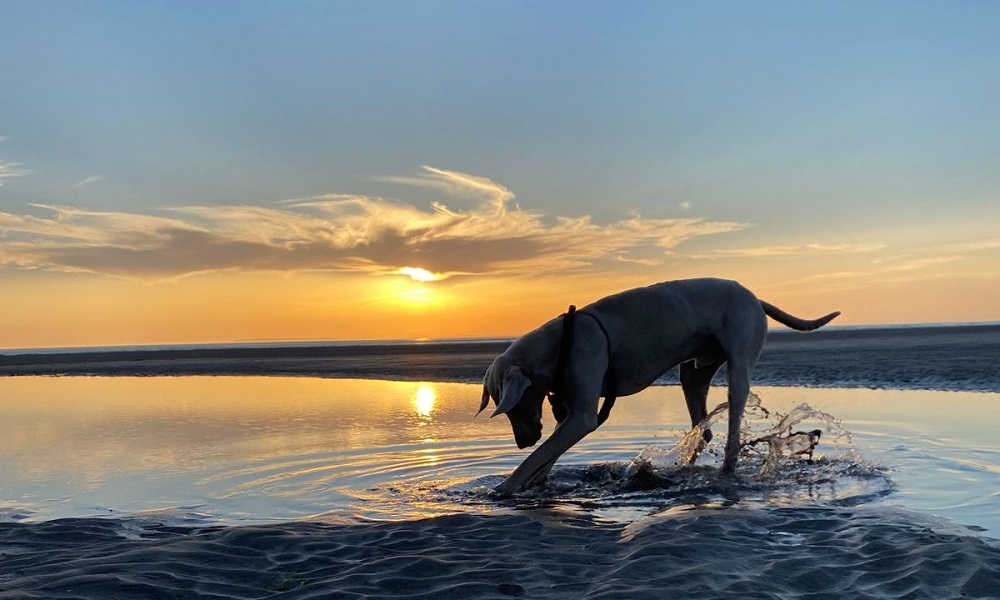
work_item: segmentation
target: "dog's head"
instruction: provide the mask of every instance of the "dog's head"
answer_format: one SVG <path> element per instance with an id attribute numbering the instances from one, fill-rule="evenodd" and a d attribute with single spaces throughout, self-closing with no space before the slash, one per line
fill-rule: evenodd
<path id="1" fill-rule="evenodd" d="M 511 364 L 503 367 L 498 359 L 489 367 L 484 378 L 484 387 L 479 413 L 487 408 L 491 396 L 498 405 L 490 418 L 504 413 L 510 421 L 517 446 L 521 449 L 532 446 L 540 439 L 542 431 L 541 416 L 546 387 L 539 377 L 533 380 L 531 373 L 520 365 Z"/>

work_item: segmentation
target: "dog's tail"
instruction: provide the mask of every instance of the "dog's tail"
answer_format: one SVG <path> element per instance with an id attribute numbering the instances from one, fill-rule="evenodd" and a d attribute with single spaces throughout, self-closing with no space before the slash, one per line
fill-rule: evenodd
<path id="1" fill-rule="evenodd" d="M 761 300 L 760 303 L 766 315 L 786 326 L 799 331 L 811 331 L 819 328 L 826 324 L 841 314 L 839 311 L 833 312 L 817 319 L 811 320 L 802 319 L 794 316 L 765 301 Z"/>

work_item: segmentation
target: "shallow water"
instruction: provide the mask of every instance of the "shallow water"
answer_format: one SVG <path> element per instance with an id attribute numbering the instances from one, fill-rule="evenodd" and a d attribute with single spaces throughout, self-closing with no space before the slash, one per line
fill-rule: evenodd
<path id="1" fill-rule="evenodd" d="M 756 388 L 764 407 L 774 415 L 788 413 L 803 403 L 842 421 L 839 439 L 834 422 L 813 417 L 795 427 L 825 430 L 811 465 L 802 458 L 787 459 L 770 475 L 761 475 L 763 454 L 745 458 L 737 481 L 724 482 L 715 471 L 722 440 L 719 434 L 694 468 L 658 464 L 651 479 L 638 480 L 629 471 L 639 454 L 666 456 L 689 428 L 680 390 L 661 386 L 619 401 L 609 421 L 562 458 L 547 489 L 507 501 L 494 501 L 486 493 L 528 454 L 515 448 L 505 419 L 473 418 L 481 388 L 464 384 L 254 377 L 6 378 L 0 403 L 0 520 L 43 521 L 62 517 L 147 515 L 161 522 L 251 524 L 317 518 L 324 521 L 351 521 L 361 518 L 391 521 L 459 512 L 502 514 L 544 507 L 549 513 L 613 523 L 630 523 L 644 516 L 697 506 L 742 506 L 825 507 L 887 505 L 911 508 L 1000 536 L 1000 454 L 993 441 L 1000 418 L 1000 394 L 848 389 Z M 748 420 L 759 435 L 776 421 L 752 412 Z M 715 388 L 709 404 L 724 401 L 724 388 Z"/>

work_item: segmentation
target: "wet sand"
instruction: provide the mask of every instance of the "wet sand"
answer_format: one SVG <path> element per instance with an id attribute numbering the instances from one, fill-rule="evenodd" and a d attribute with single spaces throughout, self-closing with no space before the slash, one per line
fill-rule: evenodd
<path id="1" fill-rule="evenodd" d="M 898 509 L 805 509 L 742 510 L 734 508 L 705 508 L 658 515 L 627 526 L 551 520 L 544 513 L 493 517 L 456 515 L 411 522 L 338 525 L 307 523 L 252 527 L 191 529 L 135 525 L 109 520 L 62 520 L 33 525 L 0 524 L 0 598 L 314 598 L 525 598 L 550 599 L 757 598 L 762 599 L 995 598 L 1000 586 L 1000 547 Z"/>

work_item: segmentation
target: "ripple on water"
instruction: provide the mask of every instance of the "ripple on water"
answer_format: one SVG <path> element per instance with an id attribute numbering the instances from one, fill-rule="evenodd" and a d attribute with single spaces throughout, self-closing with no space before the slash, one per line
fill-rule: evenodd
<path id="1" fill-rule="evenodd" d="M 356 494 L 362 515 L 377 518 L 398 518 L 401 510 L 411 516 L 482 510 L 554 508 L 573 513 L 586 513 L 599 519 L 625 523 L 647 514 L 673 508 L 711 505 L 774 506 L 854 506 L 881 499 L 895 488 L 886 468 L 863 457 L 853 444 L 851 435 L 834 416 L 801 404 L 787 414 L 766 410 L 755 395 L 751 397 L 741 437 L 745 444 L 735 477 L 719 473 L 724 436 L 718 435 L 710 446 L 699 453 L 698 446 L 703 430 L 712 426 L 725 411 L 725 404 L 716 408 L 702 424 L 668 447 L 648 444 L 632 460 L 599 462 L 585 465 L 557 464 L 544 485 L 534 487 L 507 499 L 495 499 L 491 490 L 504 479 L 495 473 L 470 479 L 461 477 L 469 471 L 458 467 L 450 474 L 446 465 L 436 473 L 453 476 L 434 479 L 395 479 L 391 484 L 379 483 Z M 804 453 L 796 438 L 801 438 L 799 428 L 822 428 L 821 441 L 812 454 Z M 458 457 L 460 462 L 475 460 L 475 456 Z"/>

